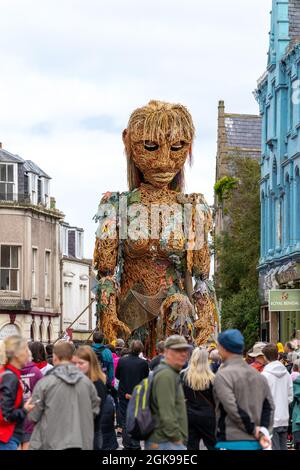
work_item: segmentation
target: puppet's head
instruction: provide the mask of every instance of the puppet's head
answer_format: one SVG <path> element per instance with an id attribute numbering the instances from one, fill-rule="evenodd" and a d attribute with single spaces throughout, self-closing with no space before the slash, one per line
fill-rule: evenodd
<path id="1" fill-rule="evenodd" d="M 158 188 L 167 188 L 182 192 L 184 185 L 184 165 L 187 159 L 191 162 L 192 154 L 192 145 L 195 131 L 191 115 L 185 107 L 179 104 L 174 104 L 158 101 L 150 101 L 148 105 L 135 110 L 130 117 L 127 128 L 123 133 L 123 137 L 127 158 L 129 190 L 140 187 L 141 182 L 146 182 Z"/>

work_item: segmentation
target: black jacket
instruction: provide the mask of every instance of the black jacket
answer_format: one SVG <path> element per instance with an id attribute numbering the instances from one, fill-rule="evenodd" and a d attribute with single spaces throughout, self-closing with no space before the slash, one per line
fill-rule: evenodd
<path id="1" fill-rule="evenodd" d="M 196 415 L 200 418 L 206 416 L 215 417 L 215 406 L 213 394 L 213 387 L 211 383 L 208 389 L 201 391 L 196 391 L 191 388 L 186 382 L 183 377 L 182 382 L 186 401 L 186 405 L 188 414 L 192 414 Z"/>
<path id="2" fill-rule="evenodd" d="M 100 407 L 100 411 L 98 415 L 94 418 L 94 429 L 95 433 L 99 431 L 101 426 L 101 418 L 103 413 L 103 409 L 107 394 L 107 389 L 105 384 L 100 379 L 94 382 L 98 397 L 101 399 Z"/>
<path id="3" fill-rule="evenodd" d="M 149 373 L 149 367 L 147 361 L 138 357 L 138 356 L 134 354 L 130 354 L 121 358 L 118 362 L 116 373 L 116 377 L 119 381 L 119 385 L 118 390 L 119 397 L 123 397 L 127 394 L 131 394 L 135 386 L 141 382 L 144 378 L 148 377 Z"/>
<path id="4" fill-rule="evenodd" d="M 23 397 L 19 407 L 15 409 L 15 403 L 18 391 L 19 385 L 19 380 L 16 374 L 10 371 L 5 372 L 0 380 L 0 405 L 3 417 L 7 421 L 11 423 L 16 423 L 16 425 L 12 437 L 13 437 L 21 441 L 23 434 L 23 427 L 25 418 L 27 414 L 26 410 L 23 407 Z"/>
<path id="5" fill-rule="evenodd" d="M 102 408 L 101 421 L 101 429 L 103 438 L 103 442 L 101 450 L 114 450 L 118 449 L 118 443 L 117 439 L 114 425 L 115 409 L 114 401 L 111 395 L 109 393 L 106 397 L 104 404 Z"/>

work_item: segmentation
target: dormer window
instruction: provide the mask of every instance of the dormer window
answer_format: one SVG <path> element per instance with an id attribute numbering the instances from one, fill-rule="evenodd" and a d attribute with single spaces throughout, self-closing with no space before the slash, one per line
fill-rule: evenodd
<path id="1" fill-rule="evenodd" d="M 31 174 L 31 200 L 32 204 L 36 205 L 37 203 L 37 194 L 38 190 L 37 185 L 37 175 L 33 174 Z"/>
<path id="2" fill-rule="evenodd" d="M 17 192 L 15 188 L 16 184 L 15 171 L 15 165 L 11 164 L 1 163 L 0 166 L 0 200 L 15 200 L 17 197 Z"/>

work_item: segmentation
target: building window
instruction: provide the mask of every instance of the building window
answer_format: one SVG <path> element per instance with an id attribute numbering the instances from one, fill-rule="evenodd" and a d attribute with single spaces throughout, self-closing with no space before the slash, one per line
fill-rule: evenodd
<path id="1" fill-rule="evenodd" d="M 19 291 L 19 247 L 15 246 L 1 245 L 0 256 L 0 290 L 15 291 Z"/>
<path id="2" fill-rule="evenodd" d="M 47 207 L 49 203 L 49 181 L 46 179 L 43 180 L 44 186 L 44 203 Z"/>
<path id="3" fill-rule="evenodd" d="M 290 217 L 290 182 L 289 175 L 286 175 L 285 182 L 285 186 L 284 207 L 284 226 L 285 224 L 284 231 L 285 238 L 284 242 L 284 246 L 287 247 L 290 245 L 290 226 L 291 222 Z"/>
<path id="4" fill-rule="evenodd" d="M 37 294 L 37 256 L 38 250 L 35 248 L 33 248 L 32 251 L 32 295 L 34 298 Z"/>
<path id="5" fill-rule="evenodd" d="M 76 231 L 74 230 L 68 230 L 68 256 L 70 256 L 75 258 L 76 256 Z"/>
<path id="6" fill-rule="evenodd" d="M 275 89 L 275 83 L 273 83 L 272 86 L 273 104 L 273 130 L 272 134 L 274 138 L 276 138 L 277 132 L 277 93 Z"/>
<path id="7" fill-rule="evenodd" d="M 81 232 L 77 232 L 77 240 L 76 253 L 76 257 L 80 259 L 83 257 L 83 234 Z"/>
<path id="8" fill-rule="evenodd" d="M 50 286 L 51 278 L 50 280 L 51 274 L 50 272 L 51 268 L 50 263 L 51 253 L 50 251 L 46 251 L 45 254 L 45 297 L 46 299 L 50 297 Z"/>
<path id="9" fill-rule="evenodd" d="M 14 165 L 10 164 L 2 164 L 1 162 L 0 167 L 0 200 L 14 200 Z"/>
<path id="10" fill-rule="evenodd" d="M 38 186 L 37 191 L 37 198 L 38 198 L 37 200 L 38 204 L 42 204 L 43 203 L 42 196 L 42 182 L 40 178 L 38 178 L 37 183 Z"/>
<path id="11" fill-rule="evenodd" d="M 290 81 L 289 94 L 290 94 L 289 103 L 289 130 L 292 130 L 294 126 L 294 115 L 295 109 L 293 96 L 294 92 L 293 88 L 292 81 Z"/>
<path id="12" fill-rule="evenodd" d="M 37 175 L 32 174 L 31 177 L 31 200 L 32 204 L 37 204 L 37 190 L 38 192 L 37 183 Z"/>
<path id="13" fill-rule="evenodd" d="M 300 214 L 300 176 L 299 167 L 296 167 L 296 177 L 295 181 L 296 187 L 296 204 L 297 210 L 296 214 Z M 296 218 L 296 243 L 300 243 L 300 218 L 298 215 Z"/>

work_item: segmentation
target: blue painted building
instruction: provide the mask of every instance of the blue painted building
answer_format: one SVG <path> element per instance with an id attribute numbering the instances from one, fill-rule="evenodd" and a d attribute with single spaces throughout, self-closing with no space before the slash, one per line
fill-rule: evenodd
<path id="1" fill-rule="evenodd" d="M 300 312 L 268 312 L 268 294 L 270 289 L 300 288 L 300 0 L 273 0 L 271 20 L 270 42 L 267 69 L 264 75 L 259 79 L 256 94 L 262 118 L 261 196 L 261 254 L 259 269 L 261 304 L 261 317 L 262 339 L 276 341 L 285 341 L 300 334 Z"/>

